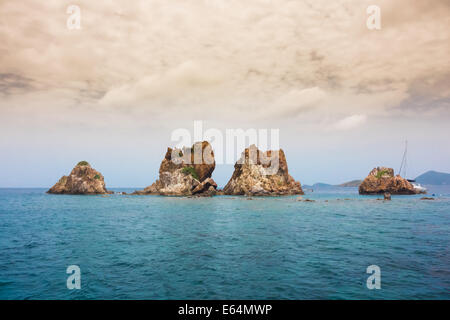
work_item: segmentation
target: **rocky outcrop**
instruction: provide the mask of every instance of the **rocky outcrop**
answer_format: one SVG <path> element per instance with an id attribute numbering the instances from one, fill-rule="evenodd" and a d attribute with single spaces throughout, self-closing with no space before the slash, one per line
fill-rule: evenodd
<path id="1" fill-rule="evenodd" d="M 211 177 L 215 167 L 215 163 L 214 154 L 211 146 L 207 141 L 195 143 L 191 148 L 175 149 L 169 147 L 159 169 L 159 179 L 153 184 L 142 191 L 136 191 L 134 195 L 154 195 L 177 196 L 190 196 L 194 195 L 203 196 L 210 196 L 216 194 L 217 185 Z"/>
<path id="2" fill-rule="evenodd" d="M 81 161 L 74 167 L 69 176 L 64 176 L 51 188 L 46 192 L 52 194 L 75 194 L 84 195 L 105 194 L 109 193 L 105 186 L 104 178 L 102 174 L 91 167 L 89 163 L 85 161 Z"/>
<path id="3" fill-rule="evenodd" d="M 300 183 L 295 181 L 289 174 L 285 155 L 283 150 L 262 152 L 254 144 L 243 152 L 241 157 L 235 165 L 234 173 L 224 189 L 224 193 L 228 195 L 266 196 L 289 195 L 300 195 L 304 194 L 302 189 Z"/>
<path id="4" fill-rule="evenodd" d="M 383 194 L 388 193 L 394 195 L 402 195 L 415 194 L 419 193 L 410 182 L 403 178 L 399 175 L 395 176 L 393 168 L 379 167 L 373 169 L 359 187 L 359 193 L 364 195 L 379 194 Z"/>

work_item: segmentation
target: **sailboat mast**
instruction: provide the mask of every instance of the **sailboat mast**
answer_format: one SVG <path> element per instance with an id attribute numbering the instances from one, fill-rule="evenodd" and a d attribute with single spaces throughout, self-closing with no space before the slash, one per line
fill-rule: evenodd
<path id="1" fill-rule="evenodd" d="M 408 142 L 406 139 L 405 144 L 405 148 L 401 164 L 399 171 L 399 174 L 402 175 L 402 169 L 404 169 L 404 173 L 403 177 L 406 178 L 407 160 L 407 156 Z"/>

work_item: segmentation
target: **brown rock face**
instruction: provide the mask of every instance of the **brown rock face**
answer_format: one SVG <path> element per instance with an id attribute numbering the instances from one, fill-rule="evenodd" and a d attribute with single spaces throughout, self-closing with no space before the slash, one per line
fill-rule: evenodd
<path id="1" fill-rule="evenodd" d="M 194 195 L 207 193 L 213 195 L 215 194 L 215 190 L 217 189 L 217 185 L 213 179 L 212 178 L 208 178 L 202 182 L 198 185 L 192 190 L 192 194 Z"/>
<path id="2" fill-rule="evenodd" d="M 207 141 L 195 143 L 191 148 L 175 149 L 169 148 L 161 164 L 159 172 L 159 179 L 153 184 L 142 191 L 136 191 L 135 194 L 140 195 L 156 195 L 179 196 L 202 195 L 213 195 L 217 185 L 211 177 L 215 167 L 215 163 L 214 154 L 211 146 Z"/>
<path id="3" fill-rule="evenodd" d="M 64 176 L 50 189 L 47 192 L 51 194 L 75 194 L 84 195 L 105 194 L 109 193 L 106 188 L 103 175 L 99 172 L 94 169 L 86 162 L 82 161 L 72 170 L 69 176 Z"/>
<path id="4" fill-rule="evenodd" d="M 401 175 L 394 176 L 394 170 L 391 168 L 382 167 L 378 167 L 373 169 L 359 187 L 359 193 L 364 195 L 377 194 L 383 194 L 387 193 L 400 195 L 415 194 L 419 193 L 410 182 L 400 176 Z"/>
<path id="5" fill-rule="evenodd" d="M 283 195 L 300 195 L 304 194 L 301 187 L 300 183 L 295 181 L 289 174 L 285 155 L 283 150 L 262 152 L 254 144 L 244 151 L 240 160 L 235 165 L 235 170 L 231 178 L 224 189 L 224 193 L 228 195 L 268 196 Z"/>

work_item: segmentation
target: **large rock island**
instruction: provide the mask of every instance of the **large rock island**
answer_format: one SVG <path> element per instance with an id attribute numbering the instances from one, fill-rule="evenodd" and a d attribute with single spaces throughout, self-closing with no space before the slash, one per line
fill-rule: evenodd
<path id="1" fill-rule="evenodd" d="M 214 153 L 209 142 L 204 141 L 195 143 L 191 148 L 176 149 L 168 148 L 159 170 L 159 179 L 150 186 L 141 191 L 136 191 L 134 195 L 153 195 L 176 196 L 191 196 L 195 195 L 202 196 L 211 196 L 216 194 L 217 185 L 211 177 L 215 167 Z"/>
<path id="2" fill-rule="evenodd" d="M 102 174 L 91 167 L 89 163 L 85 161 L 81 161 L 74 167 L 69 176 L 64 176 L 51 188 L 46 192 L 52 194 L 63 194 L 86 195 L 105 194 L 109 193 L 105 186 L 104 178 Z"/>
<path id="3" fill-rule="evenodd" d="M 403 178 L 399 175 L 395 176 L 393 168 L 379 167 L 373 169 L 361 184 L 359 187 L 359 193 L 363 195 L 370 195 L 390 193 L 391 194 L 403 195 L 416 194 L 421 193 L 419 190 L 415 189 L 413 185 L 407 180 Z"/>
<path id="4" fill-rule="evenodd" d="M 304 194 L 300 183 L 295 181 L 293 177 L 289 175 L 286 158 L 283 150 L 261 152 L 254 144 L 243 152 L 241 157 L 235 165 L 234 173 L 224 189 L 225 195 L 269 196 L 292 195 L 300 195 Z"/>

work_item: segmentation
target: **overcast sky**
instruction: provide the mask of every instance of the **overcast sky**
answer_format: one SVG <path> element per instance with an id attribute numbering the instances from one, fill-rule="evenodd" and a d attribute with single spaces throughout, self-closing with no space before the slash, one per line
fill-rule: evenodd
<path id="1" fill-rule="evenodd" d="M 446 0 L 391 1 L 330 0 L 141 0 L 134 1 L 104 0 L 89 1 L 35 0 L 2 0 L 0 4 L 0 146 L 1 154 L 0 187 L 49 187 L 81 160 L 86 160 L 105 175 L 107 186 L 149 186 L 158 175 L 158 168 L 167 147 L 172 145 L 171 132 L 178 128 L 193 129 L 193 120 L 203 120 L 205 128 L 280 129 L 280 144 L 286 153 L 291 174 L 302 183 L 326 182 L 337 183 L 364 177 L 374 166 L 383 165 L 399 170 L 404 142 L 408 138 L 410 148 L 408 176 L 413 177 L 431 169 L 450 172 L 449 124 L 450 116 L 450 2 Z M 373 4 L 381 7 L 381 30 L 369 30 L 366 25 L 368 6 Z M 73 3 L 81 8 L 81 30 L 67 29 L 67 9 Z M 218 166 L 213 177 L 223 186 L 232 173 L 232 166 Z"/>

